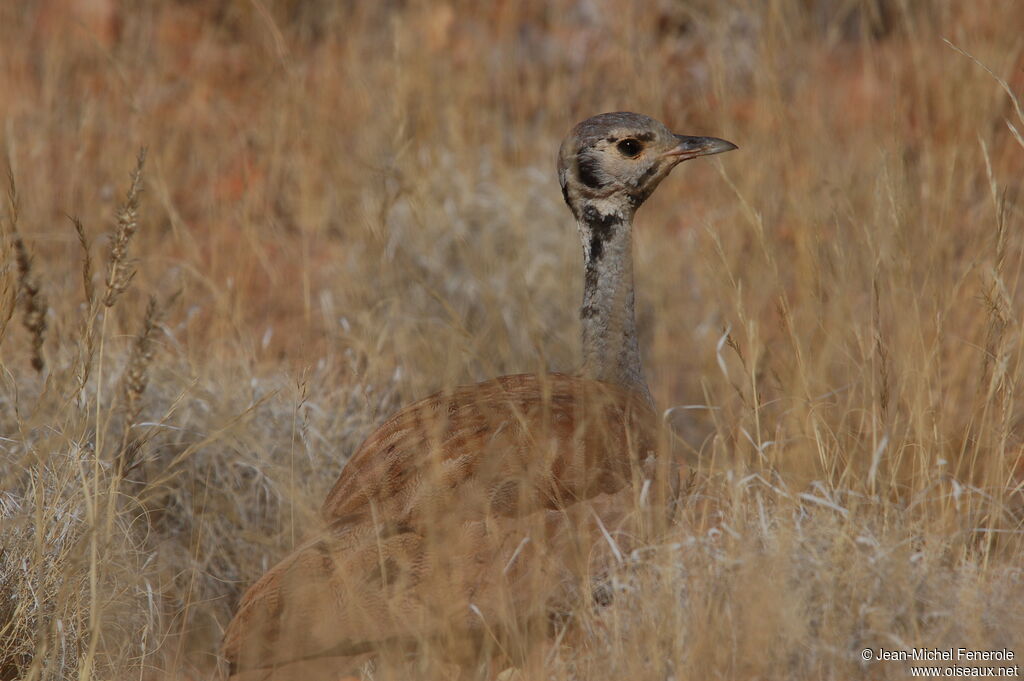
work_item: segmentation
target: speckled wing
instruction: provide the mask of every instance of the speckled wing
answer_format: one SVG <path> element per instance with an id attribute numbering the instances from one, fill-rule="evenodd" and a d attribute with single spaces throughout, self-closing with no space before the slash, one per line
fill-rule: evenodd
<path id="1" fill-rule="evenodd" d="M 593 544 L 618 526 L 639 485 L 629 483 L 651 475 L 652 454 L 657 450 L 657 419 L 640 396 L 612 385 L 558 374 L 508 376 L 430 396 L 398 412 L 375 431 L 350 459 L 321 509 L 326 531 L 288 556 L 248 590 L 226 634 L 224 652 L 234 669 L 265 668 L 329 656 L 356 661 L 381 646 L 422 639 L 443 624 L 461 630 L 514 626 L 544 612 L 553 599 L 564 597 L 563 584 L 593 572 Z"/>
<path id="2" fill-rule="evenodd" d="M 326 522 L 337 527 L 368 521 L 373 513 L 397 523 L 419 523 L 455 504 L 473 518 L 488 512 L 511 517 L 545 509 L 558 509 L 579 500 L 619 489 L 629 478 L 632 464 L 656 450 L 656 419 L 638 395 L 613 385 L 557 374 L 542 376 L 526 374 L 508 376 L 430 396 L 405 408 L 381 425 L 352 456 L 321 509 Z"/>

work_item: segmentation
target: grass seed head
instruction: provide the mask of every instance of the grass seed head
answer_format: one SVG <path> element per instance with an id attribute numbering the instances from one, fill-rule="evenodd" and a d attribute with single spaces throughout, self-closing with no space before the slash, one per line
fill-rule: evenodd
<path id="1" fill-rule="evenodd" d="M 142 190 L 143 170 L 147 152 L 144 146 L 139 152 L 135 169 L 131 172 L 131 181 L 124 203 L 118 208 L 115 228 L 112 234 L 108 260 L 108 271 L 106 281 L 106 288 L 103 300 L 105 307 L 112 307 L 121 294 L 128 288 L 136 273 L 129 258 L 129 247 L 138 227 L 138 217 L 139 201 Z"/>

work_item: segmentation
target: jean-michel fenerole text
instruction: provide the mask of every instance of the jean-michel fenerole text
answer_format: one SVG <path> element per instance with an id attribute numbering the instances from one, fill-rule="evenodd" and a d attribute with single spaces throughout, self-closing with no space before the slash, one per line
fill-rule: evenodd
<path id="1" fill-rule="evenodd" d="M 934 648 L 916 648 L 896 650 L 882 648 L 876 649 L 874 659 L 878 661 L 888 660 L 915 661 L 1010 661 L 1015 659 L 1014 651 L 1005 648 L 990 650 L 977 650 L 960 647 L 944 649 Z"/>

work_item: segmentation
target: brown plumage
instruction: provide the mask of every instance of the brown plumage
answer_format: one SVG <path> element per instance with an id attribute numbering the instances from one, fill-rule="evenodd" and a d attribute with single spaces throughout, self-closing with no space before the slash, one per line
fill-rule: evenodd
<path id="1" fill-rule="evenodd" d="M 619 112 L 595 117 L 577 126 L 560 149 L 559 175 L 564 195 L 579 224 L 587 272 L 582 313 L 585 364 L 582 377 L 559 374 L 506 376 L 430 396 L 401 410 L 377 429 L 352 456 L 322 507 L 323 531 L 278 564 L 247 591 L 225 636 L 224 653 L 238 679 L 335 678 L 381 650 L 406 650 L 427 639 L 444 639 L 453 658 L 472 662 L 486 641 L 496 641 L 508 653 L 543 633 L 547 612 L 566 608 L 586 593 L 617 552 L 628 549 L 637 534 L 664 523 L 679 481 L 672 460 L 659 445 L 658 422 L 640 366 L 633 317 L 631 222 L 635 210 L 680 160 L 735 148 L 723 140 L 675 136 L 653 118 Z"/>
<path id="2" fill-rule="evenodd" d="M 592 524 L 593 518 L 570 518 L 564 511 L 582 501 L 620 493 L 634 477 L 651 474 L 650 456 L 656 451 L 656 418 L 642 398 L 617 386 L 558 374 L 509 376 L 431 396 L 402 410 L 377 429 L 351 459 L 321 510 L 328 532 L 295 551 L 249 590 L 225 638 L 225 655 L 245 668 L 248 657 L 263 667 L 315 656 L 357 657 L 390 640 L 430 635 L 440 622 L 471 633 L 512 616 L 525 621 L 528 602 L 545 604 L 534 589 L 516 588 L 531 580 L 554 595 L 577 566 L 553 562 L 552 542 L 565 543 L 564 529 L 580 520 Z M 618 522 L 603 514 L 613 533 Z"/>

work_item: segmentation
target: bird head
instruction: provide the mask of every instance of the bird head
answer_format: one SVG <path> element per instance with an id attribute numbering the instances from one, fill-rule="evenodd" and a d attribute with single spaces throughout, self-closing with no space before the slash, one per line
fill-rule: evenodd
<path id="1" fill-rule="evenodd" d="M 630 216 L 650 195 L 675 166 L 688 159 L 730 151 L 737 148 L 733 143 L 718 138 L 686 136 L 673 133 L 662 123 L 646 115 L 627 112 L 602 113 L 576 124 L 559 149 L 558 171 L 563 197 L 578 219 L 585 204 L 597 205 L 603 214 L 616 213 L 622 217 Z"/>

